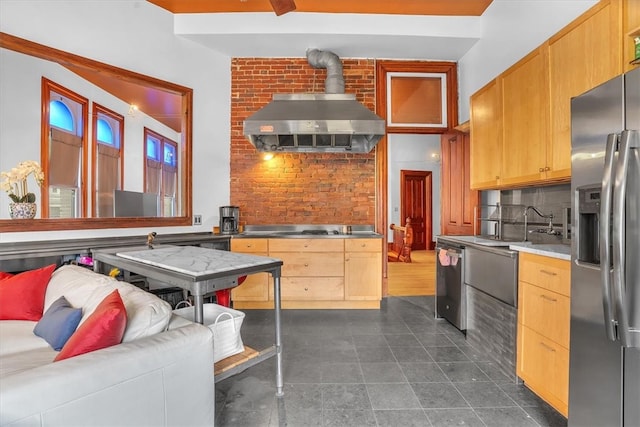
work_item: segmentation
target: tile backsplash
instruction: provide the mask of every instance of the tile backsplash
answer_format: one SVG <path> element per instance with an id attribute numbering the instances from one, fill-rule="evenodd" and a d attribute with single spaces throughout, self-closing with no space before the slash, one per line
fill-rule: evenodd
<path id="1" fill-rule="evenodd" d="M 527 229 L 534 232 L 525 233 L 525 210 L 529 207 L 533 207 L 545 216 L 553 214 L 552 229 L 562 232 L 565 226 L 570 230 L 570 209 L 571 205 L 570 184 L 558 185 L 510 190 L 502 190 L 482 198 L 484 203 L 490 205 L 487 211 L 493 218 L 497 215 L 490 209 L 498 202 L 502 207 L 502 238 L 508 240 L 527 240 L 537 243 L 569 243 L 570 233 L 558 235 L 554 235 L 540 232 L 549 229 L 549 219 L 540 217 L 533 209 L 529 209 L 527 215 Z M 483 234 L 495 234 L 497 225 L 483 224 Z"/>

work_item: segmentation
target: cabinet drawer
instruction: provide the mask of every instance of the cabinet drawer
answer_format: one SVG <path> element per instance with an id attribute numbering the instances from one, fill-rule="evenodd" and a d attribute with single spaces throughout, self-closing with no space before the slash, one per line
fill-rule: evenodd
<path id="1" fill-rule="evenodd" d="M 269 293 L 268 289 L 273 287 L 271 284 L 272 282 L 270 274 L 266 273 L 256 273 L 258 274 L 249 275 L 241 285 L 232 289 L 232 301 L 267 301 Z"/>
<path id="2" fill-rule="evenodd" d="M 518 362 L 518 374 L 529 387 L 550 403 L 566 416 L 568 403 L 569 351 L 523 325 L 520 329 L 521 349 Z"/>
<path id="3" fill-rule="evenodd" d="M 231 251 L 235 252 L 248 253 L 252 253 L 258 255 L 262 255 L 266 256 L 268 249 L 268 239 L 262 238 L 231 238 Z M 258 254 L 258 252 L 262 252 L 265 254 Z"/>
<path id="4" fill-rule="evenodd" d="M 334 239 L 330 238 L 326 239 L 320 238 L 301 239 L 293 238 L 291 239 L 269 239 L 269 248 L 271 252 L 335 252 L 343 253 L 344 249 L 344 239 Z"/>
<path id="5" fill-rule="evenodd" d="M 568 348 L 569 344 L 570 314 L 570 299 L 565 296 L 525 282 L 520 282 L 520 294 L 519 309 L 520 323 L 545 336 L 561 346 Z"/>
<path id="6" fill-rule="evenodd" d="M 339 277 L 311 278 L 295 277 L 283 277 L 281 280 L 281 299 L 284 301 L 306 301 L 325 300 L 340 301 L 344 299 L 344 282 L 343 278 Z M 273 287 L 269 288 L 270 299 L 273 300 Z"/>
<path id="7" fill-rule="evenodd" d="M 345 239 L 345 252 L 382 252 L 382 239 L 372 238 L 370 239 Z"/>
<path id="8" fill-rule="evenodd" d="M 283 260 L 282 273 L 283 277 L 301 276 L 306 277 L 321 277 L 344 276 L 344 257 L 343 253 L 334 254 L 305 252 L 301 253 L 283 252 L 271 252 L 269 256 Z"/>
<path id="9" fill-rule="evenodd" d="M 570 262 L 554 258 L 521 252 L 519 256 L 519 280 L 533 284 L 561 294 L 566 296 L 570 296 Z"/>

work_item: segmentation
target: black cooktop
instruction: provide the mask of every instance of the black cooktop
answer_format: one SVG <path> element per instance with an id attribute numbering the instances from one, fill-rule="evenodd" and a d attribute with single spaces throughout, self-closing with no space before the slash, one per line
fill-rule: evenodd
<path id="1" fill-rule="evenodd" d="M 301 234 L 320 235 L 327 235 L 330 233 L 326 230 L 302 230 Z"/>

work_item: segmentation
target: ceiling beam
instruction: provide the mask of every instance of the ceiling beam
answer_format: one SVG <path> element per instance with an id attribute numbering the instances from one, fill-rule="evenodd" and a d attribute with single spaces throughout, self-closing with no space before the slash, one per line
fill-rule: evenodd
<path id="1" fill-rule="evenodd" d="M 269 0 L 276 15 L 279 16 L 292 11 L 296 10 L 296 5 L 294 0 Z"/>

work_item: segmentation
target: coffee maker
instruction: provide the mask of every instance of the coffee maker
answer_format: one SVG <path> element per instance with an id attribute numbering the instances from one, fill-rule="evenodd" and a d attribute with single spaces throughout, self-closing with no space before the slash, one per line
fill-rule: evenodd
<path id="1" fill-rule="evenodd" d="M 219 208 L 220 210 L 220 224 L 219 228 L 221 234 L 237 234 L 239 229 L 239 207 L 235 206 L 223 206 Z"/>

